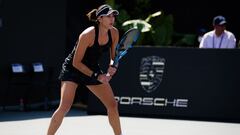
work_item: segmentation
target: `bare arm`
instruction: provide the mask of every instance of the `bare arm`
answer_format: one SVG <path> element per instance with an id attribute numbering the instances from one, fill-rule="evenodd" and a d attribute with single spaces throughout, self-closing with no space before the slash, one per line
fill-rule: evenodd
<path id="1" fill-rule="evenodd" d="M 85 30 L 81 35 L 80 33 L 79 39 L 73 59 L 73 63 L 72 63 L 74 67 L 78 69 L 80 71 L 88 76 L 91 76 L 92 75 L 93 71 L 89 69 L 86 65 L 82 63 L 82 60 L 85 54 L 86 50 L 91 44 L 93 42 L 94 34 L 91 33 L 95 33 L 91 30 Z"/>
<path id="2" fill-rule="evenodd" d="M 117 29 L 116 28 L 112 28 L 114 29 L 111 29 L 112 40 L 112 44 L 110 50 L 110 64 L 108 65 L 112 65 L 113 64 L 113 60 L 114 60 L 116 53 L 115 55 L 115 50 L 117 43 L 118 45 L 119 37 L 119 33 Z M 108 71 L 108 73 L 112 76 L 115 74 L 117 69 L 113 67 L 109 66 Z"/>
<path id="3" fill-rule="evenodd" d="M 114 29 L 111 29 L 112 40 L 112 44 L 110 50 L 110 60 L 114 60 L 116 53 L 115 55 L 115 50 L 117 43 L 118 45 L 119 37 L 119 32 L 116 28 L 112 28 Z M 111 64 L 111 61 L 110 62 Z"/>

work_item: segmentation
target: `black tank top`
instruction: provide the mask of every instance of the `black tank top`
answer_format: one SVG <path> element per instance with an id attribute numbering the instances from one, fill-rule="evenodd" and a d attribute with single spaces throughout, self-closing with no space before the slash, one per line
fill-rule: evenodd
<path id="1" fill-rule="evenodd" d="M 99 45 L 98 40 L 99 30 L 98 26 L 95 26 L 95 37 L 94 44 L 86 49 L 85 54 L 82 60 L 83 65 L 84 64 L 92 70 L 94 71 L 99 68 L 99 61 L 101 57 L 104 52 L 109 51 L 109 49 L 112 43 L 112 39 L 110 30 L 108 31 L 108 35 L 109 39 L 107 43 L 104 45 Z M 78 41 L 77 41 L 72 51 L 65 60 L 65 62 L 64 63 L 67 69 L 70 65 L 70 67 L 74 68 L 72 64 L 74 54 L 76 50 L 76 47 L 78 43 Z"/>

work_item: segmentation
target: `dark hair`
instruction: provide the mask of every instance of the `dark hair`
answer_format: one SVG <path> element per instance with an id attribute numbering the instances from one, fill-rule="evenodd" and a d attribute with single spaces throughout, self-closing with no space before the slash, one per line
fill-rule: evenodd
<path id="1" fill-rule="evenodd" d="M 94 9 L 92 10 L 88 13 L 86 14 L 89 20 L 92 21 L 97 22 L 97 16 L 96 15 L 97 9 Z"/>

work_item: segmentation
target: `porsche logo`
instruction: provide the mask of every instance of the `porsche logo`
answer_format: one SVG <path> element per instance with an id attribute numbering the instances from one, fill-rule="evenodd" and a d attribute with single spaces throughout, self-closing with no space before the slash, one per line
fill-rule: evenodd
<path id="1" fill-rule="evenodd" d="M 165 63 L 165 59 L 157 56 L 150 56 L 142 58 L 140 68 L 139 78 L 141 86 L 142 86 L 143 90 L 147 92 L 148 93 L 150 93 L 156 90 L 159 86 L 162 80 L 163 75 L 164 71 Z"/>

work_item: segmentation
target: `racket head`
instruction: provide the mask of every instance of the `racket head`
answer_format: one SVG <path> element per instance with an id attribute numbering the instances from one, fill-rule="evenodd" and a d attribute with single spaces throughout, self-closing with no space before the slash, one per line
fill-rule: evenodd
<path id="1" fill-rule="evenodd" d="M 120 41 L 117 45 L 115 50 L 116 55 L 114 60 L 114 64 L 112 65 L 117 65 L 119 60 L 126 54 L 128 49 L 131 48 L 132 48 L 132 46 L 136 43 L 138 38 L 140 34 L 140 31 L 136 28 L 132 28 L 130 29 L 124 33 Z"/>
<path id="2" fill-rule="evenodd" d="M 139 34 L 140 36 L 140 31 L 138 29 L 134 28 L 130 29 L 123 35 L 123 38 L 121 42 L 120 43 L 124 46 L 121 46 L 125 49 L 131 48 L 134 43 L 135 45 L 136 40 L 137 41 Z"/>
<path id="3" fill-rule="evenodd" d="M 124 34 L 121 39 L 119 43 L 116 47 L 116 55 L 119 55 L 119 53 L 124 51 L 132 47 L 136 42 L 140 34 L 140 31 L 136 28 L 132 28 L 130 29 L 124 33 Z"/>

